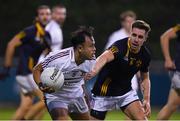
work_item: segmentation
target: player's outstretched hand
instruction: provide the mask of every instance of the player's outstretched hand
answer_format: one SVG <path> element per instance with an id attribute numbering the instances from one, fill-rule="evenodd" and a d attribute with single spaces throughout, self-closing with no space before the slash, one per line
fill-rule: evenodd
<path id="1" fill-rule="evenodd" d="M 149 118 L 151 114 L 151 109 L 149 101 L 144 100 L 143 103 L 143 107 L 145 111 L 145 115 Z"/>
<path id="2" fill-rule="evenodd" d="M 88 80 L 92 79 L 95 75 L 96 74 L 92 71 L 90 71 L 90 72 L 85 74 L 84 79 L 85 81 Z"/>
<path id="3" fill-rule="evenodd" d="M 49 88 L 46 84 L 45 86 L 41 81 L 38 85 L 39 88 L 42 92 L 47 93 L 52 93 L 56 91 L 52 88 L 50 86 Z"/>
<path id="4" fill-rule="evenodd" d="M 166 60 L 164 64 L 165 69 L 170 70 L 175 70 L 176 68 L 175 63 L 171 60 Z"/>
<path id="5" fill-rule="evenodd" d="M 0 69 L 0 80 L 4 80 L 10 75 L 9 72 L 10 68 L 8 67 L 3 67 L 1 71 Z"/>

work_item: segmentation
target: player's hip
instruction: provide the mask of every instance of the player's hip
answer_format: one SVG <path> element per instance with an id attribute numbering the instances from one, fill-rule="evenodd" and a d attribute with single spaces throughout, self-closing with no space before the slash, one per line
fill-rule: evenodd
<path id="1" fill-rule="evenodd" d="M 180 89 L 180 71 L 169 71 L 169 75 L 171 79 L 171 87 L 175 89 Z"/>
<path id="2" fill-rule="evenodd" d="M 91 103 L 92 109 L 99 111 L 104 111 L 116 109 L 119 109 L 133 102 L 134 101 L 139 100 L 139 98 L 136 91 L 135 90 L 131 90 L 125 94 L 121 96 L 93 96 Z"/>
<path id="3" fill-rule="evenodd" d="M 50 111 L 55 108 L 63 108 L 67 109 L 70 113 L 84 113 L 89 111 L 87 110 L 89 110 L 87 105 L 83 94 L 81 96 L 72 98 L 63 97 L 53 98 L 55 99 L 46 98 L 45 96 L 46 104 L 46 105 L 49 111 Z"/>
<path id="4" fill-rule="evenodd" d="M 34 90 L 38 89 L 38 87 L 34 80 L 33 81 L 33 77 L 32 74 L 27 74 L 29 75 L 18 75 L 16 76 L 16 80 L 19 85 L 21 90 L 24 94 L 29 93 L 30 93 Z"/>

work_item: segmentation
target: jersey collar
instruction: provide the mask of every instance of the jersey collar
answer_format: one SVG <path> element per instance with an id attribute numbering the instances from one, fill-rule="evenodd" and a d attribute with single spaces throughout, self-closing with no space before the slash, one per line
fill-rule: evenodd
<path id="1" fill-rule="evenodd" d="M 71 47 L 71 51 L 72 49 L 71 54 L 71 62 L 75 62 L 75 51 L 73 47 Z"/>

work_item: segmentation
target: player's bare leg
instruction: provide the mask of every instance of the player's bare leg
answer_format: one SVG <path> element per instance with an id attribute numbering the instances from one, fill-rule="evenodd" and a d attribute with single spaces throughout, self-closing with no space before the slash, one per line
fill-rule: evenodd
<path id="1" fill-rule="evenodd" d="M 33 102 L 33 97 L 29 95 L 26 95 L 26 96 L 21 93 L 21 101 L 20 105 L 16 111 L 12 118 L 14 120 L 19 120 L 24 119 L 24 117 L 28 111 L 31 106 L 32 106 Z"/>
<path id="2" fill-rule="evenodd" d="M 55 108 L 51 110 L 50 113 L 52 120 L 68 120 L 69 119 L 68 116 L 69 118 L 68 114 L 68 110 L 63 108 Z"/>
<path id="3" fill-rule="evenodd" d="M 136 74 L 136 76 L 135 74 L 131 80 L 131 84 L 132 88 L 138 92 L 139 88 L 139 84 L 140 86 L 139 82 L 140 83 L 138 79 L 139 77 L 140 79 L 140 72 L 139 70 Z M 130 120 L 130 119 L 126 114 L 125 116 L 125 120 Z"/>
<path id="4" fill-rule="evenodd" d="M 172 114 L 172 113 L 176 111 L 176 110 L 180 104 L 180 95 L 178 95 L 177 91 L 176 91 L 173 89 L 171 89 L 169 95 L 167 104 L 162 108 L 157 117 L 158 120 L 168 120 Z"/>
<path id="5" fill-rule="evenodd" d="M 30 120 L 35 118 L 37 114 L 38 115 L 39 113 L 43 113 L 40 111 L 45 110 L 45 106 L 44 102 L 40 101 L 39 101 L 33 105 L 29 110 L 25 117 L 25 119 Z M 39 117 L 40 120 L 42 117 Z M 42 116 L 43 116 L 43 115 L 42 114 Z"/>
<path id="6" fill-rule="evenodd" d="M 43 98 L 43 93 L 38 89 L 37 89 L 32 92 L 32 93 L 39 98 L 39 101 L 32 106 L 29 110 L 25 117 L 25 119 L 29 119 L 27 120 L 34 119 L 39 113 L 43 113 L 40 111 L 45 110 L 45 104 Z M 39 117 L 40 120 L 42 117 Z"/>
<path id="7" fill-rule="evenodd" d="M 85 112 L 87 113 L 71 113 L 70 116 L 72 119 L 73 120 L 90 120 L 90 116 L 89 112 Z"/>
<path id="8" fill-rule="evenodd" d="M 32 119 L 35 120 L 42 120 L 45 113 L 46 112 L 48 111 L 46 110 L 42 110 Z"/>
<path id="9" fill-rule="evenodd" d="M 133 102 L 127 106 L 125 110 L 124 111 L 124 112 L 130 119 L 135 120 L 147 120 L 146 115 L 145 117 L 144 111 L 142 107 L 142 105 L 140 101 L 136 101 L 134 102 Z"/>

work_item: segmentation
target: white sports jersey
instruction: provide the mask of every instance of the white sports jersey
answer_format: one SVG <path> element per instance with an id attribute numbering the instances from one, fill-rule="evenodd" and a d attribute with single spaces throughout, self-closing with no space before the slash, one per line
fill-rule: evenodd
<path id="1" fill-rule="evenodd" d="M 45 28 L 46 31 L 49 32 L 49 33 L 51 37 L 52 42 L 51 49 L 53 51 L 60 50 L 62 48 L 63 40 L 63 36 L 62 31 L 59 24 L 55 21 L 53 20 L 51 20 L 47 25 Z"/>
<path id="2" fill-rule="evenodd" d="M 83 82 L 83 77 L 85 73 L 90 71 L 95 62 L 95 60 L 87 60 L 83 63 L 79 65 L 76 64 L 74 54 L 74 48 L 72 47 L 58 51 L 54 52 L 52 52 L 44 59 L 45 60 L 41 63 L 43 68 L 44 69 L 48 67 L 56 67 L 60 69 L 63 72 L 65 80 L 64 84 L 61 89 L 60 91 L 50 94 L 46 94 L 46 96 L 51 97 L 51 96 L 55 98 L 56 97 L 61 96 L 71 98 L 82 96 L 83 92 L 82 86 Z"/>
<path id="3" fill-rule="evenodd" d="M 105 49 L 109 48 L 112 44 L 118 40 L 128 37 L 129 35 L 124 28 L 122 28 L 116 31 L 111 34 L 105 47 Z"/>

